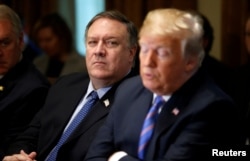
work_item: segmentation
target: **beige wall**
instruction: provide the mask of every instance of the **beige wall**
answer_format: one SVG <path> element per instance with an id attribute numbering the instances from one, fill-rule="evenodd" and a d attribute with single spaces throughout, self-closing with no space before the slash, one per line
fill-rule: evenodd
<path id="1" fill-rule="evenodd" d="M 215 38 L 212 49 L 211 54 L 213 56 L 219 60 L 220 60 L 221 56 L 221 19 L 221 11 L 220 13 L 221 7 L 221 0 L 198 0 L 198 10 L 204 14 L 205 15 L 206 15 L 214 29 L 214 36 Z"/>

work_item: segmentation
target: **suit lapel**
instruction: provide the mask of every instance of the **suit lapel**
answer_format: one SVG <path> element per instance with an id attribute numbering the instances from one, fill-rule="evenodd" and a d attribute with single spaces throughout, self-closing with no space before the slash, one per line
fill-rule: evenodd
<path id="1" fill-rule="evenodd" d="M 20 75 L 23 75 L 23 71 L 26 71 L 26 69 L 23 69 L 26 67 L 22 60 L 13 68 L 1 79 L 0 80 L 0 111 L 6 108 L 6 104 L 9 104 L 9 100 L 8 102 L 4 102 L 6 101 L 2 99 L 5 97 L 10 95 L 7 95 L 11 92 L 13 93 L 12 96 L 12 97 L 16 97 L 15 92 L 14 93 L 12 92 L 13 88 L 15 88 L 16 81 L 20 79 Z"/>
<path id="2" fill-rule="evenodd" d="M 16 80 L 20 78 L 16 78 L 12 76 L 12 74 L 13 73 L 9 74 L 3 77 L 0 81 L 0 111 L 4 110 L 9 104 L 10 104 L 9 99 L 5 99 L 5 98 L 10 96 L 10 95 L 12 96 L 12 99 L 16 97 L 15 93 L 13 89 L 15 88 Z M 15 73 L 14 69 L 12 72 L 14 73 Z M 15 95 L 12 95 L 10 94 L 14 94 Z"/>
<path id="3" fill-rule="evenodd" d="M 117 87 L 118 86 L 114 86 L 91 108 L 91 110 L 81 123 L 79 125 L 69 138 L 67 140 L 65 143 L 66 144 L 71 141 L 71 140 L 76 138 L 81 135 L 96 122 L 106 117 L 108 114 L 110 110 L 110 108 L 113 103 L 113 101 L 115 90 Z"/>
<path id="4" fill-rule="evenodd" d="M 154 156 L 155 153 L 157 153 L 157 146 L 157 142 L 163 133 L 167 134 L 167 132 L 176 121 L 179 118 L 184 114 L 182 113 L 187 113 L 184 111 L 188 110 L 189 105 L 188 107 L 189 102 L 193 96 L 203 77 L 200 73 L 196 74 L 178 90 L 172 95 L 168 102 L 166 102 L 158 118 L 155 128 L 154 134 L 152 139 L 151 140 L 149 147 L 147 156 Z"/>
<path id="5" fill-rule="evenodd" d="M 53 134 L 50 139 L 51 141 L 46 144 L 47 147 L 42 148 L 44 149 L 48 149 L 48 146 L 49 148 L 51 144 L 56 144 L 55 141 L 57 142 L 58 140 L 61 136 L 71 117 L 77 106 L 83 97 L 86 92 L 88 85 L 89 80 L 83 80 L 85 81 L 81 81 L 80 84 L 75 84 L 74 86 L 72 85 L 64 91 L 62 91 L 66 93 L 65 94 L 60 100 L 60 105 L 57 106 L 61 109 L 58 110 L 57 111 L 57 116 L 55 116 L 61 120 L 56 121 L 60 123 L 61 124 L 53 125 L 55 126 Z M 47 108 L 51 108 L 50 106 Z M 63 111 L 62 112 L 61 110 L 63 109 Z M 58 111 L 60 110 L 61 111 L 61 112 Z M 53 124 L 53 123 L 54 122 L 50 123 Z"/>
<path id="6" fill-rule="evenodd" d="M 154 154 L 156 151 L 157 142 L 159 138 L 162 133 L 167 131 L 181 115 L 183 108 L 182 108 L 183 106 L 179 104 L 178 98 L 175 97 L 177 96 L 172 96 L 169 101 L 165 103 L 159 116 L 157 122 L 155 126 L 154 134 L 152 138 L 151 139 L 150 144 L 148 148 L 148 152 L 147 155 L 150 156 L 154 156 Z"/>

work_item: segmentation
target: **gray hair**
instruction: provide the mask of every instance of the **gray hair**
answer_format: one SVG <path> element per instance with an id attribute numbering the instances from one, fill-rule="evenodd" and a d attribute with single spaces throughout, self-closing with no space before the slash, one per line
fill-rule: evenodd
<path id="1" fill-rule="evenodd" d="M 86 27 L 85 34 L 85 39 L 86 39 L 88 31 L 91 25 L 97 20 L 101 18 L 106 18 L 118 21 L 122 23 L 127 26 L 126 27 L 129 35 L 129 47 L 137 47 L 138 45 L 138 33 L 137 29 L 132 21 L 128 20 L 128 18 L 121 13 L 113 10 L 114 11 L 107 11 L 101 12 L 99 13 L 90 20 Z"/>
<path id="2" fill-rule="evenodd" d="M 22 24 L 20 19 L 18 15 L 9 7 L 5 5 L 0 5 L 0 20 L 3 19 L 9 20 L 11 23 L 13 27 L 13 32 L 18 36 L 20 36 L 22 32 Z"/>

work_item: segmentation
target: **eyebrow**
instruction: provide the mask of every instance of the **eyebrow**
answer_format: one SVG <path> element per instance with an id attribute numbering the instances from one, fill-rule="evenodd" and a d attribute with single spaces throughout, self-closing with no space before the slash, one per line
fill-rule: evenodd
<path id="1" fill-rule="evenodd" d="M 1 38 L 0 41 L 0 42 L 5 41 L 11 40 L 11 38 L 9 37 L 3 37 L 5 38 Z"/>
<path id="2" fill-rule="evenodd" d="M 119 39 L 119 37 L 115 36 L 106 36 L 102 37 L 102 39 Z M 86 38 L 95 39 L 99 38 L 99 36 L 89 36 Z"/>

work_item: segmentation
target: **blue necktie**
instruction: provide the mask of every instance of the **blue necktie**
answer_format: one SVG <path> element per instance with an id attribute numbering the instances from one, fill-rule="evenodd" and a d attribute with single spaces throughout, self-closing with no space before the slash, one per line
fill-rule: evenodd
<path id="1" fill-rule="evenodd" d="M 50 153 L 46 161 L 56 161 L 56 159 L 58 151 L 63 144 L 68 138 L 80 123 L 84 118 L 86 116 L 90 109 L 95 103 L 98 99 L 98 96 L 96 92 L 94 91 L 92 91 L 87 98 L 87 101 L 82 108 L 75 117 L 72 121 L 68 127 L 62 135 L 59 141 L 52 151 Z"/>
<path id="2" fill-rule="evenodd" d="M 138 157 L 143 160 L 146 153 L 146 150 L 151 137 L 153 133 L 154 128 L 159 112 L 158 114 L 159 109 L 164 103 L 165 102 L 163 98 L 161 96 L 157 96 L 154 101 L 154 102 L 147 115 L 144 121 L 140 137 L 138 148 Z"/>

